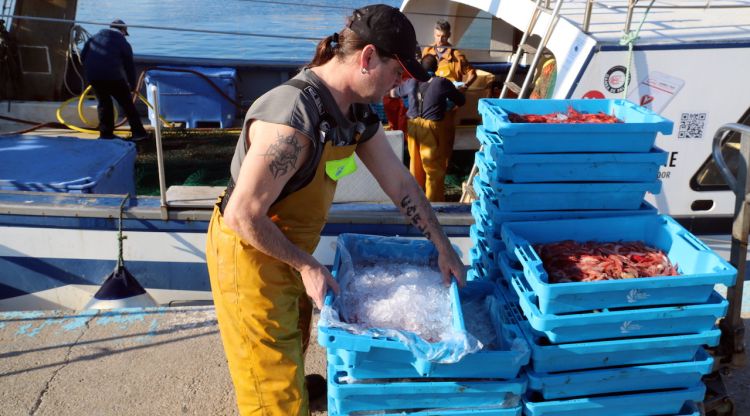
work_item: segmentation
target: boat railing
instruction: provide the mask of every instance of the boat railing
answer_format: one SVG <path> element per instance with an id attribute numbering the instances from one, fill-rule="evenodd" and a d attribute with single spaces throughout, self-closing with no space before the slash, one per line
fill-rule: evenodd
<path id="1" fill-rule="evenodd" d="M 729 123 L 720 127 L 714 135 L 712 151 L 714 161 L 727 184 L 736 196 L 730 255 L 730 261 L 737 269 L 737 283 L 726 291 L 729 302 L 729 309 L 726 316 L 720 323 L 723 333 L 719 351 L 723 357 L 722 361 L 735 368 L 744 366 L 747 360 L 744 343 L 744 326 L 741 316 L 743 289 L 746 270 L 746 255 L 748 247 L 748 237 L 750 233 L 750 180 L 748 164 L 750 160 L 750 126 L 736 123 Z M 736 178 L 725 161 L 722 148 L 732 133 L 741 134 L 739 158 Z"/>
<path id="2" fill-rule="evenodd" d="M 166 220 L 169 218 L 166 188 L 166 183 L 164 161 L 163 155 L 162 140 L 161 122 L 157 119 L 154 125 L 156 151 L 158 174 L 160 193 L 160 208 L 162 219 Z M 158 115 L 160 114 L 160 107 L 158 89 L 157 85 L 151 85 L 150 88 L 154 113 Z"/>
<path id="3" fill-rule="evenodd" d="M 701 4 L 675 4 L 671 3 L 661 4 L 656 0 L 647 4 L 639 4 L 639 0 L 628 0 L 627 5 L 626 18 L 623 30 L 624 33 L 629 33 L 633 15 L 635 9 L 698 9 L 723 8 L 732 8 L 741 9 L 750 8 L 750 3 L 745 2 L 741 2 L 734 4 L 713 4 L 708 0 Z M 608 8 L 619 8 L 623 6 L 612 6 L 605 3 L 594 0 L 586 0 L 582 28 L 585 33 L 589 33 L 592 11 L 595 4 Z M 550 0 L 546 0 L 548 4 Z"/>

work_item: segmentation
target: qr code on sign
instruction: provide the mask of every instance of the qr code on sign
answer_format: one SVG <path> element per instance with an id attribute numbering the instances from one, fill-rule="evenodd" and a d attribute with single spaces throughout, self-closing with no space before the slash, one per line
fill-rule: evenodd
<path id="1" fill-rule="evenodd" d="M 701 138 L 703 137 L 707 113 L 682 113 L 679 127 L 678 138 L 684 138 L 688 139 L 693 138 Z"/>

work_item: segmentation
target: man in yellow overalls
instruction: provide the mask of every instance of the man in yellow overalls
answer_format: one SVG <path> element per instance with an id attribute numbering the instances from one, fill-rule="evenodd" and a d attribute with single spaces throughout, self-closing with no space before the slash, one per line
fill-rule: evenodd
<path id="1" fill-rule="evenodd" d="M 462 82 L 458 89 L 462 92 L 466 90 L 477 78 L 476 70 L 470 64 L 464 54 L 454 47 L 448 40 L 451 35 L 451 27 L 449 22 L 441 19 L 437 21 L 434 30 L 434 44 L 426 47 L 422 51 L 422 56 L 433 55 L 438 59 L 438 66 L 435 75 L 456 82 Z M 446 139 L 447 154 L 445 160 L 447 164 L 450 161 L 455 140 L 455 130 L 456 124 L 455 115 L 455 111 L 447 111 L 443 124 L 445 129 L 444 136 Z"/>
<path id="2" fill-rule="evenodd" d="M 435 75 L 454 81 L 459 81 L 464 83 L 461 89 L 465 89 L 473 83 L 477 77 L 476 71 L 471 65 L 463 53 L 454 47 L 448 40 L 451 35 L 451 27 L 449 22 L 441 19 L 437 21 L 434 30 L 434 38 L 435 42 L 431 45 L 424 48 L 422 52 L 422 56 L 433 55 L 438 59 L 438 68 Z"/>
<path id="3" fill-rule="evenodd" d="M 428 79 L 415 57 L 416 37 L 412 25 L 398 9 L 383 4 L 356 9 L 345 28 L 320 42 L 312 62 L 292 80 L 259 98 L 248 111 L 232 164 L 232 181 L 217 204 L 208 230 L 206 256 L 219 326 L 241 415 L 285 416 L 309 414 L 303 356 L 309 337 L 313 302 L 320 309 L 328 287 L 337 292 L 338 288 L 329 271 L 312 256 L 328 214 L 338 179 L 356 170 L 353 157 L 354 151 L 413 225 L 435 244 L 439 253 L 438 263 L 447 284 L 454 275 L 463 284 L 464 267 L 439 224 L 422 191 L 388 145 L 381 125 L 367 104 L 377 102 L 385 93 L 398 84 L 404 71 L 419 79 Z"/>

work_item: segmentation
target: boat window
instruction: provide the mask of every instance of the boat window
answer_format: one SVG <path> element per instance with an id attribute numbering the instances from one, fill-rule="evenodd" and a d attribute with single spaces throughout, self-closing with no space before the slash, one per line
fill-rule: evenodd
<path id="1" fill-rule="evenodd" d="M 729 188 L 714 161 L 712 155 L 710 155 L 691 179 L 690 184 L 691 188 L 696 191 L 705 191 L 728 190 Z M 732 173 L 736 178 L 740 156 L 739 152 L 740 146 L 741 134 L 732 131 L 725 140 L 721 150 L 724 160 Z M 750 107 L 738 122 L 750 126 Z M 713 140 L 713 135 L 710 139 Z"/>

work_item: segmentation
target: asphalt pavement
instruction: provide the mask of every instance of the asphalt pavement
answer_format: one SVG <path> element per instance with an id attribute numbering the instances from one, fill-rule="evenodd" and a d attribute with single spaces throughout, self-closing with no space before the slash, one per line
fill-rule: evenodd
<path id="1" fill-rule="evenodd" d="M 44 311 L 0 312 L 0 416 L 32 415 L 37 416 L 237 415 L 234 395 L 219 335 L 213 306 L 192 306 L 135 310 L 99 311 Z M 728 379 L 730 392 L 737 406 L 737 415 L 750 415 L 750 369 L 746 368 L 731 373 Z M 325 351 L 317 344 L 314 331 L 306 362 L 306 372 L 325 374 Z M 325 400 L 312 404 L 313 416 L 325 415 Z"/>

